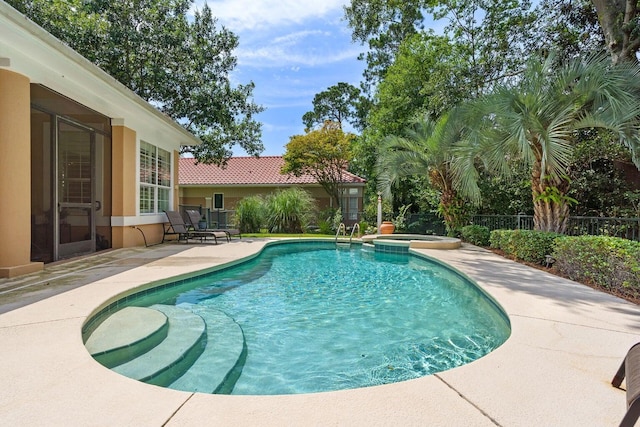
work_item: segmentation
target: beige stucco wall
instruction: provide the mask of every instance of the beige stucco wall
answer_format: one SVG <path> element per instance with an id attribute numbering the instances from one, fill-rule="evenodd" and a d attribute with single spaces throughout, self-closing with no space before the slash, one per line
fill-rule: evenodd
<path id="1" fill-rule="evenodd" d="M 0 237 L 4 243 L 0 245 L 0 277 L 12 277 L 43 269 L 43 263 L 30 261 L 31 235 L 31 209 L 30 186 L 31 180 L 30 151 L 30 80 L 26 77 L 7 70 L 0 69 L 0 220 Z"/>
<path id="2" fill-rule="evenodd" d="M 113 206 L 112 211 L 112 216 L 132 216 L 136 215 L 136 175 L 135 177 L 137 155 L 136 144 L 136 132 L 124 126 L 112 126 L 112 179 L 113 183 L 112 190 L 112 202 Z"/>
<path id="3" fill-rule="evenodd" d="M 137 160 L 136 137 L 136 132 L 124 126 L 112 126 L 112 215 L 124 217 L 136 215 L 136 164 Z M 142 245 L 143 240 L 139 232 L 128 226 L 112 226 L 112 248 L 119 248 Z"/>
<path id="4" fill-rule="evenodd" d="M 173 197 L 173 203 L 172 210 L 178 210 L 179 200 L 179 185 L 178 187 L 179 179 L 179 162 L 180 154 L 177 150 L 173 150 L 173 172 L 172 181 L 174 185 L 172 193 Z"/>
<path id="5" fill-rule="evenodd" d="M 238 201 L 246 197 L 254 195 L 267 195 L 289 187 L 263 186 L 256 186 L 254 187 L 181 187 L 180 205 L 194 205 L 212 208 L 207 203 L 207 198 L 213 198 L 214 193 L 220 193 L 224 194 L 224 210 L 234 210 Z M 317 207 L 321 210 L 330 207 L 330 199 L 326 192 L 320 187 L 302 187 L 305 191 L 309 192 L 316 201 Z"/>
<path id="6" fill-rule="evenodd" d="M 159 224 L 148 224 L 132 226 L 118 227 L 113 227 L 112 231 L 113 245 L 114 248 L 132 247 L 145 245 L 145 238 L 147 245 L 153 245 L 161 242 L 163 237 L 163 224 L 157 223 Z M 117 241 L 119 246 L 115 246 Z"/>

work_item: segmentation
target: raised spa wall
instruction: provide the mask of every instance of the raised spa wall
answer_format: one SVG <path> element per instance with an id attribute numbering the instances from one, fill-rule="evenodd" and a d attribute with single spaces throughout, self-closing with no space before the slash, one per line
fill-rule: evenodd
<path id="1" fill-rule="evenodd" d="M 391 247 L 396 246 L 419 249 L 455 249 L 460 248 L 461 244 L 460 239 L 440 236 L 411 234 L 376 234 L 374 235 L 366 235 L 361 238 L 363 243 L 368 244 L 372 244 L 376 246 L 387 246 Z"/>

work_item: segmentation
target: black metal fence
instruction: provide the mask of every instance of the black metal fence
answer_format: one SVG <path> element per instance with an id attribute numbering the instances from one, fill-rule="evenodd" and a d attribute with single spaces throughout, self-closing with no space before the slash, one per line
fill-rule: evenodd
<path id="1" fill-rule="evenodd" d="M 574 236 L 581 235 L 603 235 L 623 238 L 631 240 L 640 241 L 640 218 L 585 217 L 569 217 L 568 224 L 565 234 Z M 471 220 L 473 224 L 485 226 L 490 230 L 501 229 L 523 229 L 532 230 L 534 226 L 532 215 L 474 215 Z"/>
<path id="2" fill-rule="evenodd" d="M 446 235 L 446 229 L 444 221 L 434 213 L 412 213 L 407 215 L 407 232 L 410 233 L 435 235 Z"/>

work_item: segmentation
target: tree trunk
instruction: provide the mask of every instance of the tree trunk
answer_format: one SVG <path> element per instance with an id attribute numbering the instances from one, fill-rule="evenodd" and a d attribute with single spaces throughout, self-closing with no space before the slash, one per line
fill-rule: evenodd
<path id="1" fill-rule="evenodd" d="M 457 229 L 464 225 L 465 214 L 464 203 L 454 190 L 446 189 L 441 193 L 440 206 L 440 212 L 441 212 L 446 225 L 447 229 L 452 231 Z"/>
<path id="2" fill-rule="evenodd" d="M 541 162 L 537 160 L 533 166 L 532 179 L 532 191 L 534 210 L 534 230 L 562 233 L 566 231 L 569 215 L 569 204 L 566 195 L 569 189 L 569 181 L 565 179 L 554 177 L 550 175 L 546 175 L 544 179 L 541 178 Z"/>
<path id="3" fill-rule="evenodd" d="M 569 214 L 569 206 L 565 203 L 557 203 L 553 201 L 534 200 L 534 230 L 563 233 L 566 231 Z"/>
<path id="4" fill-rule="evenodd" d="M 638 13 L 638 4 L 637 0 L 592 0 L 597 12 L 599 22 L 604 34 L 606 43 L 614 64 L 628 61 L 637 62 L 636 52 L 640 49 L 640 35 L 637 28 L 636 17 Z"/>

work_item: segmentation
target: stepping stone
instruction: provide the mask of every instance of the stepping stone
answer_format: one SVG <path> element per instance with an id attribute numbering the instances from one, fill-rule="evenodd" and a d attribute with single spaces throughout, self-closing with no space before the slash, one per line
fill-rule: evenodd
<path id="1" fill-rule="evenodd" d="M 114 371 L 131 378 L 157 385 L 166 386 L 182 375 L 193 363 L 203 351 L 206 337 L 206 326 L 204 320 L 196 314 L 174 306 L 157 304 L 149 307 L 167 315 L 169 326 L 167 337 L 158 345 L 146 353 L 128 362 L 115 367 Z"/>
<path id="2" fill-rule="evenodd" d="M 207 347 L 198 359 L 185 374 L 169 386 L 169 388 L 186 391 L 196 391 L 206 393 L 214 393 L 223 386 L 230 392 L 238 378 L 246 357 L 244 335 L 240 326 L 224 312 L 209 308 L 202 308 L 195 305 L 181 304 L 180 307 L 189 308 L 204 319 L 207 325 Z"/>
<path id="3" fill-rule="evenodd" d="M 167 316 L 161 312 L 153 309 L 138 307 L 126 307 L 111 315 L 100 324 L 86 341 L 85 345 L 90 354 L 100 363 L 110 368 L 129 361 L 147 352 L 165 339 L 169 326 Z"/>

